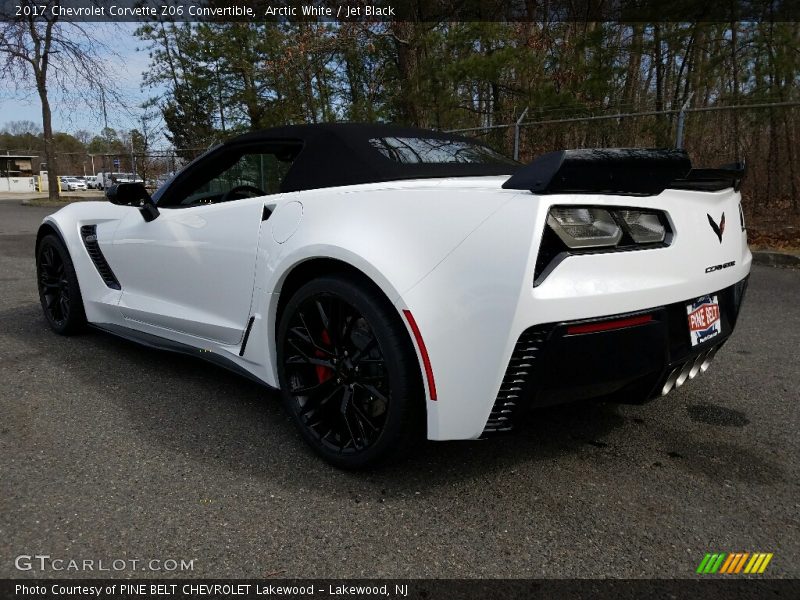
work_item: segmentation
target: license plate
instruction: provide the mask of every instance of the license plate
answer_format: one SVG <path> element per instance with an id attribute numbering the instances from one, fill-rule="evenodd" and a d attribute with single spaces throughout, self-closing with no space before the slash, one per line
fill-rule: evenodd
<path id="1" fill-rule="evenodd" d="M 722 327 L 721 314 L 717 296 L 703 296 L 686 305 L 691 345 L 694 346 L 704 342 L 720 335 L 722 331 Z"/>

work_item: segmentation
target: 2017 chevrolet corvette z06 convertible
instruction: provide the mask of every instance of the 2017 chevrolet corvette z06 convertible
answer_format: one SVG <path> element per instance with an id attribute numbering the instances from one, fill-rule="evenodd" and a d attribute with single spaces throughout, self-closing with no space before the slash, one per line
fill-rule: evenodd
<path id="1" fill-rule="evenodd" d="M 472 439 L 513 428 L 530 407 L 590 398 L 636 403 L 668 393 L 706 369 L 735 326 L 751 263 L 740 205 L 741 165 L 695 170 L 683 150 L 621 149 L 571 150 L 548 153 L 523 166 L 475 141 L 446 133 L 384 125 L 332 124 L 282 127 L 239 136 L 196 159 L 150 197 L 140 184 L 122 184 L 108 191 L 109 202 L 76 202 L 45 218 L 36 239 L 38 286 L 45 317 L 56 333 L 72 334 L 88 325 L 153 347 L 194 354 L 278 389 L 303 438 L 321 456 L 339 467 L 356 468 L 376 463 L 424 436 L 433 440 Z"/>

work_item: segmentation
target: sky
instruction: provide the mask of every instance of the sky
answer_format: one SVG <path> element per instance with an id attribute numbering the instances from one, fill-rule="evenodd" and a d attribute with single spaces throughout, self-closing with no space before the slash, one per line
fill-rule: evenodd
<path id="1" fill-rule="evenodd" d="M 93 35 L 117 52 L 118 58 L 109 52 L 103 56 L 107 71 L 115 83 L 115 87 L 128 106 L 135 108 L 158 93 L 156 89 L 141 89 L 142 75 L 149 63 L 148 54 L 142 42 L 133 35 L 136 23 L 121 23 L 112 25 L 104 23 L 90 23 L 86 25 L 93 28 Z M 54 91 L 50 93 L 54 130 L 72 133 L 83 128 L 93 134 L 99 134 L 104 125 L 102 103 L 95 100 L 90 104 L 71 93 L 67 99 Z M 41 104 L 33 87 L 16 89 L 12 82 L 0 79 L 0 129 L 6 123 L 12 121 L 29 120 L 41 127 Z M 135 115 L 113 102 L 107 102 L 108 126 L 118 130 L 128 130 L 136 127 Z M 76 82 L 74 88 L 81 84 Z"/>

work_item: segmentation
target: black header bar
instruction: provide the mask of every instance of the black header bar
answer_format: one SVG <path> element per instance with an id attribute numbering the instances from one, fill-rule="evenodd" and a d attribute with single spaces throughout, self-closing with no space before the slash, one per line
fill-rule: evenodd
<path id="1" fill-rule="evenodd" d="M 33 18 L 39 20 L 129 22 L 173 21 L 182 22 L 328 22 L 423 22 L 428 23 L 470 21 L 521 22 L 634 22 L 647 23 L 672 22 L 800 21 L 800 0 L 730 0 L 719 2 L 701 2 L 697 0 L 324 0 L 0 0 L 0 20 L 7 21 Z"/>
<path id="2" fill-rule="evenodd" d="M 710 598 L 740 599 L 769 599 L 797 598 L 800 594 L 800 581 L 767 579 L 743 576 L 734 578 L 710 577 L 706 579 L 664 580 L 521 579 L 491 580 L 470 579 L 452 580 L 356 580 L 334 579 L 327 580 L 267 579 L 260 580 L 112 579 L 34 579 L 0 580 L 0 597 L 6 600 L 179 600 L 266 600 L 270 599 L 367 600 L 477 600 L 492 599 L 515 600 L 558 599 L 629 600 L 679 598 L 683 600 L 706 600 Z"/>

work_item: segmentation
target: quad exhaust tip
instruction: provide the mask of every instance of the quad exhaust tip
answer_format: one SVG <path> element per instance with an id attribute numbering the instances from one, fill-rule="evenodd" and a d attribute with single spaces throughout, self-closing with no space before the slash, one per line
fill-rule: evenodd
<path id="1" fill-rule="evenodd" d="M 674 389 L 681 387 L 687 380 L 692 379 L 700 373 L 706 371 L 710 365 L 718 349 L 716 347 L 704 352 L 686 362 L 675 367 L 668 376 L 661 391 L 661 395 L 664 396 Z"/>

